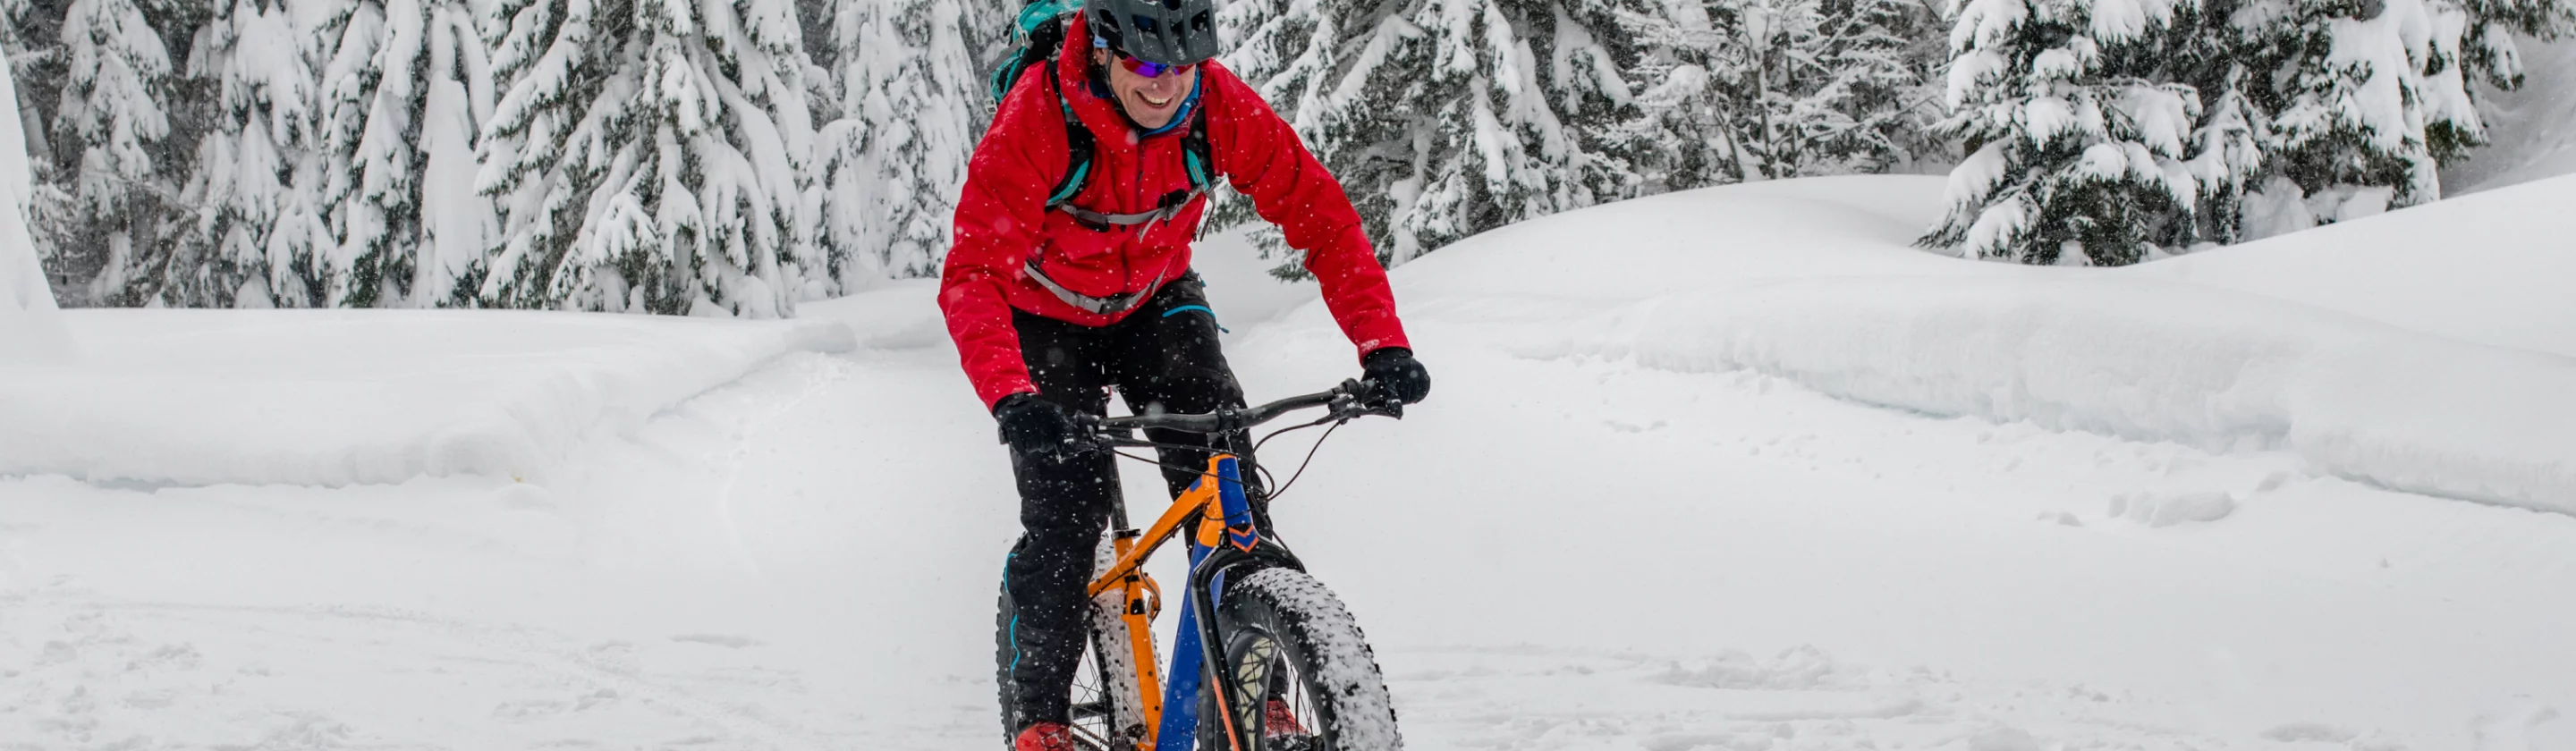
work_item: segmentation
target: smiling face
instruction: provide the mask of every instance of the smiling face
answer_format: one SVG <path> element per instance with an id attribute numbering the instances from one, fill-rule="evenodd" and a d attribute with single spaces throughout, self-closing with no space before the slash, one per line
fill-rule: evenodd
<path id="1" fill-rule="evenodd" d="M 1095 50 L 1094 57 L 1100 68 L 1107 71 L 1108 85 L 1129 118 L 1149 130 L 1164 127 L 1178 114 L 1182 101 L 1193 88 L 1199 71 L 1195 66 L 1185 72 L 1167 72 L 1158 77 L 1148 78 L 1131 71 L 1117 62 L 1111 51 Z"/>

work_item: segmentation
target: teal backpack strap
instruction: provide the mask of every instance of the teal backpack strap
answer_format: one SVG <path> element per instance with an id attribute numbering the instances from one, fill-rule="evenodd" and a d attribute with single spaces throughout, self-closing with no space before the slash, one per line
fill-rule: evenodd
<path id="1" fill-rule="evenodd" d="M 1202 192 L 1211 190 L 1218 174 L 1208 133 L 1206 114 L 1207 104 L 1204 99 L 1198 99 L 1190 114 L 1191 120 L 1182 136 L 1185 166 L 1193 189 Z M 1193 98 L 1199 97 L 1200 93 L 1194 85 Z"/>
<path id="2" fill-rule="evenodd" d="M 1095 144 L 1089 128 L 1082 123 L 1063 94 L 1061 78 L 1050 69 L 1048 77 L 1054 87 L 1065 126 L 1068 156 L 1066 172 L 1049 196 L 1046 205 L 1051 208 L 1057 207 L 1073 199 L 1085 187 L 1094 156 Z"/>

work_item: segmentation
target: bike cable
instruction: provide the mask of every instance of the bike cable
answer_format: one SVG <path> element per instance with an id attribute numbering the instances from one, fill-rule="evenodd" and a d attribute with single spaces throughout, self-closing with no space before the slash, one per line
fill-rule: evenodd
<path id="1" fill-rule="evenodd" d="M 1297 481 L 1311 464 L 1320 447 L 1341 424 L 1348 422 L 1348 418 L 1328 416 L 1316 421 L 1279 430 L 1263 437 L 1248 453 L 1257 456 L 1260 449 L 1273 439 L 1290 432 L 1331 424 L 1323 436 L 1319 437 L 1287 484 L 1276 486 L 1278 490 L 1268 493 L 1267 498 L 1275 500 Z M 1108 448 L 1108 452 L 1118 457 L 1161 468 L 1182 470 L 1204 477 L 1215 476 L 1202 467 L 1192 467 L 1160 461 L 1159 458 L 1148 458 Z M 1208 451 L 1210 447 L 1154 442 L 1138 442 L 1158 450 Z M 1241 457 L 1264 481 L 1265 485 L 1275 482 L 1275 476 L 1255 458 Z"/>
<path id="2" fill-rule="evenodd" d="M 1292 473 L 1290 480 L 1268 495 L 1271 501 L 1275 501 L 1287 491 L 1302 475 L 1305 470 L 1311 465 L 1312 460 L 1324 442 L 1343 424 L 1348 421 L 1344 420 L 1336 420 L 1312 446 L 1296 472 Z M 1271 437 L 1300 428 L 1290 428 L 1274 433 Z M 1299 427 L 1314 427 L 1314 424 Z M 1263 440 L 1266 444 L 1267 437 Z"/>

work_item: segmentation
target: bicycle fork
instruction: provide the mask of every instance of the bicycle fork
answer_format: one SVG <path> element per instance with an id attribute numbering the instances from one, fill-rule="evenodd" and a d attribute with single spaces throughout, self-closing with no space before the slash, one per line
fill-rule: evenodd
<path id="1" fill-rule="evenodd" d="M 1140 570 L 1131 570 L 1122 577 L 1123 603 L 1119 616 L 1129 635 L 1130 663 L 1134 668 L 1138 697 L 1144 726 L 1134 730 L 1141 731 L 1156 727 L 1165 702 L 1156 666 L 1157 656 L 1150 636 L 1151 620 L 1160 610 L 1160 588 Z M 1122 560 L 1131 553 L 1141 535 L 1138 531 L 1125 525 L 1123 506 L 1117 513 L 1121 518 L 1113 544 L 1115 555 Z M 1108 681 L 1117 677 L 1103 676 Z"/>
<path id="2" fill-rule="evenodd" d="M 1127 627 L 1142 718 L 1149 733 L 1136 740 L 1138 751 L 1192 751 L 1197 740 L 1200 690 L 1213 690 L 1226 743 L 1218 747 L 1240 751 L 1250 748 L 1242 734 L 1244 701 L 1235 686 L 1220 675 L 1223 646 L 1213 617 L 1226 570 L 1255 558 L 1255 550 L 1285 558 L 1285 552 L 1263 539 L 1253 520 L 1236 457 L 1221 454 L 1210 460 L 1210 475 L 1182 495 L 1182 505 L 1207 514 L 1194 534 L 1188 534 L 1190 567 L 1187 602 L 1181 613 L 1168 670 L 1158 673 L 1150 623 L 1161 605 L 1160 588 L 1137 567 L 1130 567 L 1114 586 L 1124 591 L 1120 618 Z M 1118 509 L 1113 547 L 1118 560 L 1129 561 L 1142 535 L 1127 525 L 1123 507 Z M 1210 478 L 1217 481 L 1212 492 L 1208 487 Z"/>

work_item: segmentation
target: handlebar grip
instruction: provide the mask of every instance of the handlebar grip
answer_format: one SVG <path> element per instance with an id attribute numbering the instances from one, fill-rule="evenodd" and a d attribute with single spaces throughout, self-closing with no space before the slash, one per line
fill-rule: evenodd
<path id="1" fill-rule="evenodd" d="M 1246 409 L 1228 409 L 1206 414 L 1165 414 L 1093 419 L 1083 427 L 1094 434 L 1123 439 L 1129 430 L 1136 428 L 1166 429 L 1205 434 L 1252 428 L 1291 411 L 1314 407 L 1329 407 L 1336 417 L 1347 418 L 1370 414 L 1401 417 L 1400 405 L 1372 403 L 1371 395 L 1378 390 L 1371 383 L 1358 379 L 1347 379 L 1335 388 L 1319 393 L 1293 397 Z"/>

